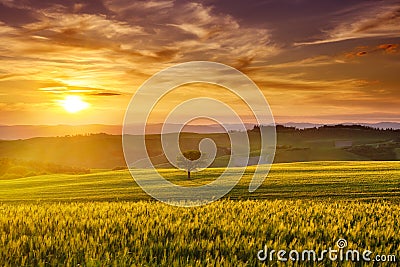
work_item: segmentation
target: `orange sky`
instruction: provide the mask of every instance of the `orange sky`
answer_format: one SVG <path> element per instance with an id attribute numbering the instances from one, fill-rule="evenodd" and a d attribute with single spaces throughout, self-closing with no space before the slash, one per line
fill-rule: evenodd
<path id="1" fill-rule="evenodd" d="M 208 60 L 220 62 L 239 69 L 256 82 L 269 102 L 277 122 L 309 122 L 322 123 L 400 121 L 400 79 L 398 74 L 400 69 L 400 19 L 398 1 L 344 1 L 340 3 L 336 1 L 252 1 L 251 4 L 238 1 L 130 1 L 126 0 L 66 1 L 19 1 L 0 0 L 0 124 L 11 125 L 30 124 L 122 124 L 125 110 L 135 90 L 151 75 L 171 65 L 193 60 Z M 162 120 L 168 110 L 184 99 L 201 93 L 207 96 L 214 96 L 231 105 L 237 104 L 237 99 L 217 88 L 205 88 L 201 91 L 188 87 L 167 98 L 151 117 L 154 122 Z M 71 95 L 77 95 L 90 105 L 87 109 L 70 114 L 59 104 Z"/>

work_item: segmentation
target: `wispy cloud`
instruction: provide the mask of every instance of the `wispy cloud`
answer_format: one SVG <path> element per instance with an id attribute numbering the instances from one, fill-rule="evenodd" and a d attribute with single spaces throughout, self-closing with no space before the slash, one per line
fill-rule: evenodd
<path id="1" fill-rule="evenodd" d="M 398 4 L 391 1 L 389 1 L 385 4 L 384 2 L 376 1 L 374 5 L 367 3 L 367 9 L 362 11 L 358 10 L 353 10 L 338 22 L 336 26 L 328 30 L 323 30 L 324 34 L 323 38 L 311 41 L 301 42 L 296 43 L 295 45 L 309 45 L 322 44 L 357 39 L 379 37 L 398 37 L 400 30 L 400 8 Z"/>
<path id="2" fill-rule="evenodd" d="M 38 89 L 40 91 L 58 94 L 84 94 L 94 96 L 117 96 L 122 94 L 120 92 L 112 91 L 105 89 L 99 88 L 95 88 L 76 86 L 63 86 L 61 85 L 59 86 L 42 87 Z"/>
<path id="3" fill-rule="evenodd" d="M 91 74 L 94 79 L 97 70 L 98 74 L 114 72 L 116 76 L 121 76 L 116 69 L 127 71 L 128 67 L 144 72 L 140 66 L 146 63 L 148 67 L 146 71 L 149 75 L 171 63 L 196 59 L 220 61 L 232 65 L 242 65 L 244 59 L 250 62 L 263 59 L 279 52 L 278 47 L 272 43 L 267 30 L 241 26 L 232 16 L 214 13 L 213 8 L 204 6 L 198 3 L 186 3 L 180 6 L 177 12 L 173 1 L 152 2 L 140 1 L 129 4 L 124 1 L 106 1 L 105 5 L 115 12 L 123 10 L 135 13 L 146 11 L 150 12 L 160 12 L 160 16 L 150 15 L 151 21 L 138 18 L 133 23 L 129 18 L 125 21 L 120 18 L 114 18 L 100 14 L 83 14 L 67 13 L 60 7 L 56 6 L 34 11 L 39 14 L 37 21 L 18 28 L 9 26 L 4 23 L 0 23 L 1 41 L 10 45 L 4 48 L 2 55 L 13 56 L 8 59 L 15 62 L 23 59 L 25 64 L 34 64 L 36 69 L 43 67 L 42 71 L 51 79 L 65 81 L 60 75 L 45 69 L 52 66 L 65 72 L 79 72 L 75 76 L 79 77 L 82 71 L 87 71 L 96 64 L 95 69 Z M 8 72 L 14 71 L 4 68 L 4 76 Z M 36 78 L 41 76 L 35 73 Z"/>

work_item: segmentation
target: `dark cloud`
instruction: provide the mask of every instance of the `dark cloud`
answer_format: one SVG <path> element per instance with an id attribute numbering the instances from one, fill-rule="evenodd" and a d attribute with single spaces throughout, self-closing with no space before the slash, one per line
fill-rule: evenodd
<path id="1" fill-rule="evenodd" d="M 399 46 L 399 44 L 382 44 L 377 47 L 379 49 L 381 49 L 387 53 L 391 54 L 394 53 L 398 52 L 398 50 L 397 50 Z"/>
<path id="2" fill-rule="evenodd" d="M 378 53 L 391 54 L 395 54 L 399 51 L 397 49 L 399 46 L 399 44 L 379 44 L 381 45 L 373 46 L 374 47 L 365 46 L 357 48 L 353 51 L 345 53 L 345 58 L 350 59 L 357 57 L 374 54 Z"/>
<path id="3" fill-rule="evenodd" d="M 254 59 L 254 57 L 241 57 L 236 60 L 237 61 L 233 64 L 233 68 L 234 67 L 239 70 L 243 72 L 246 72 L 249 66 L 250 66 Z"/>
<path id="4" fill-rule="evenodd" d="M 400 7 L 398 7 L 381 13 L 383 14 L 376 14 L 378 15 L 362 22 L 358 26 L 355 30 L 355 32 L 362 33 L 364 32 L 373 30 L 379 27 L 383 24 L 386 24 L 397 21 L 400 17 Z"/>
<path id="5" fill-rule="evenodd" d="M 321 27 L 321 34 L 314 39 L 314 40 L 296 43 L 296 45 L 313 45 L 331 43 L 346 41 L 354 39 L 359 39 L 391 37 L 398 37 L 400 28 L 400 11 L 399 2 L 396 0 L 389 1 L 382 2 L 384 1 L 367 2 L 360 4 L 358 9 L 352 9 L 352 12 L 338 14 L 332 25 L 324 30 Z"/>
<path id="6" fill-rule="evenodd" d="M 164 49 L 155 52 L 155 56 L 158 60 L 167 61 L 172 60 L 179 52 L 179 50 L 177 49 Z"/>
<path id="7" fill-rule="evenodd" d="M 96 96 L 117 96 L 121 95 L 120 93 L 104 92 L 100 92 L 96 93 L 93 93 L 89 95 Z"/>
<path id="8" fill-rule="evenodd" d="M 0 2 L 0 21 L 2 21 L 12 26 L 19 26 L 36 21 L 37 19 L 34 14 L 34 13 L 28 10 L 19 8 L 11 7 L 7 6 Z"/>
<path id="9" fill-rule="evenodd" d="M 69 12 L 93 14 L 112 14 L 104 5 L 102 0 L 92 0 L 88 1 L 80 0 L 46 0 L 34 1 L 16 0 L 14 1 L 4 1 L 11 4 L 8 5 L 15 7 L 28 9 L 33 10 L 45 10 L 54 9 L 56 6 L 58 9 L 62 9 L 66 12 Z"/>
<path id="10" fill-rule="evenodd" d="M 252 26 L 257 25 L 261 28 L 266 28 L 271 29 L 274 40 L 287 46 L 291 46 L 293 43 L 300 42 L 321 34 L 321 30 L 325 30 L 333 25 L 334 21 L 339 19 L 339 15 L 343 16 L 342 11 L 351 9 L 356 6 L 360 6 L 359 9 L 368 1 L 357 0 L 339 1 L 304 0 L 300 1 L 289 0 L 277 1 L 248 1 L 244 3 L 242 0 L 204 0 L 203 3 L 214 6 L 217 11 L 230 14 L 247 26 Z M 360 10 L 353 10 L 352 15 L 356 12 Z"/>

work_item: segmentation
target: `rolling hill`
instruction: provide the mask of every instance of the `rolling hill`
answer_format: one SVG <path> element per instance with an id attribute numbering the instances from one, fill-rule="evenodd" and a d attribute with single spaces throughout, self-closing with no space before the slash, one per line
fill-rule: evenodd
<path id="1" fill-rule="evenodd" d="M 332 161 L 355 160 L 400 160 L 400 130 L 382 130 L 361 126 L 342 126 L 327 126 L 318 128 L 302 129 L 281 126 L 277 127 L 277 146 L 275 158 L 275 163 L 309 161 L 319 161 L 328 160 Z M 121 135 L 96 134 L 58 137 L 41 137 L 22 140 L 0 140 L 0 158 L 16 159 L 22 161 L 37 161 L 81 168 L 98 169 L 107 169 L 122 168 L 126 166 L 122 150 Z M 217 157 L 212 166 L 217 167 L 225 166 L 230 157 L 230 145 L 228 135 L 221 133 L 204 134 L 192 133 L 181 133 L 180 138 L 181 150 L 197 149 L 200 141 L 204 138 L 210 138 L 214 140 L 217 146 Z M 149 155 L 156 166 L 162 168 L 170 167 L 162 151 L 160 134 L 146 135 L 146 143 Z M 260 138 L 257 130 L 249 131 L 252 156 L 257 156 L 259 152 Z M 126 138 L 131 138 L 133 146 L 139 140 L 139 136 L 132 135 Z M 145 155 L 137 155 L 136 160 L 140 161 Z"/>
<path id="2" fill-rule="evenodd" d="M 353 199 L 362 200 L 370 200 L 383 199 L 396 201 L 400 200 L 400 162 L 372 162 L 368 161 L 362 162 L 357 161 L 351 162 L 324 162 L 284 163 L 274 164 L 268 176 L 261 187 L 253 193 L 249 193 L 248 187 L 254 167 L 248 167 L 243 177 L 238 184 L 226 197 L 233 199 L 309 199 L 322 200 L 330 199 L 349 200 Z M 87 174 L 72 175 L 64 174 L 45 175 L 7 180 L 0 180 L 0 202 L 21 202 L 44 201 L 48 202 L 93 201 L 149 200 L 151 199 L 134 181 L 127 170 L 110 171 Z M 185 172 L 172 169 L 160 169 L 160 173 L 173 183 L 184 186 L 196 186 L 210 182 L 223 172 L 223 168 L 211 168 L 194 174 L 191 180 L 187 180 Z"/>

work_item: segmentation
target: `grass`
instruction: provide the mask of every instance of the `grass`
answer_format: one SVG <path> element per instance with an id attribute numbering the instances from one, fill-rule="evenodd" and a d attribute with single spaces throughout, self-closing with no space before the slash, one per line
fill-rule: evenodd
<path id="1" fill-rule="evenodd" d="M 254 193 L 248 193 L 248 185 L 255 167 L 249 167 L 238 185 L 226 196 L 232 199 L 332 199 L 347 200 L 351 199 L 368 200 L 382 199 L 396 201 L 400 200 L 400 162 L 368 162 L 364 161 L 358 162 L 314 162 L 274 164 L 268 176 L 261 187 Z M 96 172 L 91 174 L 77 175 L 65 175 L 57 174 L 37 176 L 8 180 L 0 180 L 0 202 L 19 202 L 44 201 L 48 202 L 89 201 L 116 201 L 123 200 L 130 201 L 151 200 L 136 184 L 126 169 L 121 171 Z M 185 172 L 171 169 L 159 169 L 160 173 L 172 182 L 184 186 L 195 186 L 211 182 L 225 169 L 219 168 L 214 168 L 194 173 L 191 180 L 187 180 Z"/>

